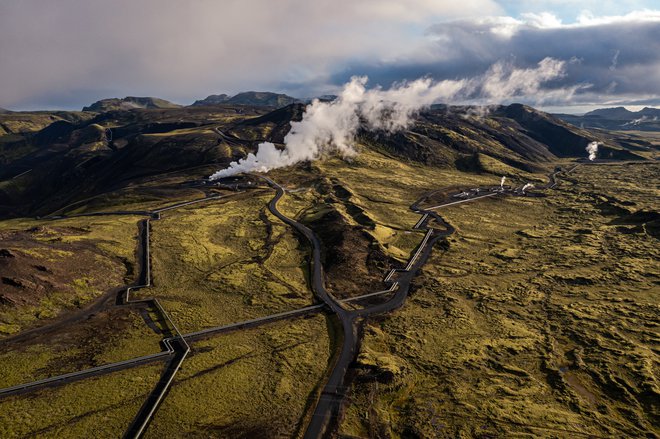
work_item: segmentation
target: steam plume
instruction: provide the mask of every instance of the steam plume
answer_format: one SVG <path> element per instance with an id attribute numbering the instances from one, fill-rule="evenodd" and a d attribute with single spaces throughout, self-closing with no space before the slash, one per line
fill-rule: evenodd
<path id="1" fill-rule="evenodd" d="M 316 159 L 325 153 L 337 152 L 345 158 L 357 154 L 352 145 L 352 141 L 362 121 L 370 129 L 380 129 L 389 132 L 395 132 L 406 127 L 414 113 L 440 99 L 450 99 L 465 87 L 465 80 L 447 80 L 436 83 L 427 78 L 401 84 L 388 90 L 376 89 L 366 90 L 367 77 L 353 77 L 336 100 L 329 102 L 314 101 L 307 108 L 300 122 L 291 121 L 291 129 L 284 139 L 286 146 L 285 150 L 278 150 L 273 143 L 265 142 L 260 144 L 256 155 L 251 153 L 244 159 L 231 163 L 229 168 L 216 172 L 208 178 L 212 180 L 244 172 L 266 172 L 272 169 L 291 165 L 301 161 Z"/>
<path id="2" fill-rule="evenodd" d="M 357 154 L 351 143 L 361 125 L 368 129 L 383 130 L 390 133 L 405 129 L 410 123 L 414 114 L 438 101 L 448 102 L 457 98 L 466 99 L 500 99 L 504 89 L 509 96 L 538 92 L 541 83 L 563 75 L 564 63 L 548 57 L 539 63 L 536 69 L 516 69 L 504 63 L 496 63 L 486 74 L 470 79 L 434 81 L 424 78 L 398 84 L 386 91 L 380 88 L 366 89 L 367 77 L 352 77 L 336 100 L 329 102 L 314 100 L 307 108 L 300 122 L 291 121 L 291 129 L 284 139 L 285 149 L 280 150 L 271 142 L 260 143 L 256 154 L 252 154 L 211 175 L 208 179 L 213 180 L 244 172 L 266 172 L 272 169 L 288 166 L 303 161 L 316 159 L 326 154 L 335 152 L 346 158 Z"/>
<path id="3" fill-rule="evenodd" d="M 602 143 L 595 141 L 593 141 L 587 145 L 586 150 L 587 151 L 589 155 L 588 157 L 590 161 L 592 161 L 596 159 L 599 145 L 603 144 Z"/>
<path id="4" fill-rule="evenodd" d="M 524 193 L 527 189 L 531 189 L 534 188 L 534 185 L 530 183 L 528 183 L 524 185 L 521 190 Z"/>
<path id="5" fill-rule="evenodd" d="M 500 186 L 502 189 L 504 186 L 504 184 L 506 180 L 506 176 L 502 176 Z"/>

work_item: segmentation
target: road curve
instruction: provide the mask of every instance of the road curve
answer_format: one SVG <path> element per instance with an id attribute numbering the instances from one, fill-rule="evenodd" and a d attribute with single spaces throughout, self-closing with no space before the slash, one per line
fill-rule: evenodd
<path id="1" fill-rule="evenodd" d="M 295 228 L 309 240 L 312 246 L 312 284 L 314 292 L 339 319 L 343 332 L 341 349 L 324 386 L 304 435 L 304 439 L 314 439 L 328 436 L 332 430 L 332 422 L 338 417 L 346 390 L 346 377 L 349 366 L 355 359 L 360 340 L 359 327 L 368 317 L 389 312 L 402 306 L 407 298 L 413 278 L 427 261 L 436 242 L 455 233 L 455 228 L 434 211 L 440 208 L 499 195 L 515 195 L 524 196 L 529 195 L 515 190 L 502 188 L 478 189 L 492 191 L 484 195 L 475 195 L 470 198 L 458 201 L 451 201 L 423 209 L 418 205 L 424 200 L 424 196 L 410 206 L 411 210 L 422 216 L 413 229 L 426 230 L 426 234 L 404 269 L 393 269 L 385 278 L 385 282 L 392 282 L 394 294 L 386 301 L 354 310 L 347 310 L 330 294 L 325 290 L 320 255 L 320 241 L 310 229 L 287 217 L 277 210 L 277 203 L 284 193 L 284 189 L 268 177 L 260 176 L 276 190 L 276 194 L 269 204 L 270 211 L 281 220 Z M 556 187 L 556 175 L 563 170 L 557 169 L 549 175 L 549 183 L 541 189 Z M 396 281 L 392 281 L 396 274 Z"/>
<path id="2" fill-rule="evenodd" d="M 139 238 L 138 257 L 141 262 L 141 270 L 137 285 L 123 289 L 118 298 L 119 305 L 144 304 L 154 308 L 171 327 L 171 336 L 162 340 L 164 351 L 115 363 L 23 384 L 0 390 L 0 397 L 29 391 L 44 387 L 61 384 L 83 378 L 165 359 L 170 359 L 159 382 L 143 405 L 124 437 L 138 437 L 143 433 L 169 388 L 175 375 L 190 350 L 187 340 L 197 340 L 214 334 L 253 327 L 283 319 L 298 317 L 325 310 L 335 315 L 342 328 L 342 342 L 305 434 L 305 438 L 316 438 L 328 433 L 331 422 L 337 417 L 343 400 L 347 369 L 355 358 L 359 342 L 359 326 L 368 317 L 391 311 L 403 305 L 408 294 L 411 282 L 417 272 L 427 261 L 436 242 L 454 233 L 455 229 L 434 211 L 440 208 L 502 194 L 525 195 L 518 192 L 501 190 L 483 195 L 475 195 L 467 199 L 449 202 L 426 208 L 419 207 L 423 197 L 410 206 L 411 210 L 422 216 L 412 229 L 427 230 L 423 239 L 404 269 L 392 269 L 383 281 L 391 285 L 389 289 L 342 300 L 336 298 L 325 289 L 320 242 L 312 230 L 281 213 L 276 207 L 286 190 L 270 178 L 258 175 L 277 191 L 267 206 L 271 213 L 306 237 L 312 247 L 312 257 L 310 261 L 312 290 L 321 303 L 315 305 L 187 334 L 182 334 L 156 299 L 130 300 L 130 292 L 151 286 L 151 278 L 149 258 L 149 235 L 150 221 L 159 219 L 162 212 L 223 197 L 213 196 L 187 202 L 178 203 L 150 211 L 126 211 L 83 214 L 77 216 L 122 215 L 142 215 L 150 217 L 139 221 Z M 377 296 L 390 296 L 386 301 L 354 310 L 346 309 L 343 304 Z M 561 172 L 571 172 L 576 166 L 567 171 L 559 169 L 549 175 L 549 183 L 538 189 L 550 189 L 556 186 L 556 175 Z M 66 216 L 57 216 L 50 219 L 60 219 Z"/>
<path id="3" fill-rule="evenodd" d="M 285 192 L 284 188 L 266 176 L 256 175 L 275 189 L 276 193 L 267 206 L 272 214 L 301 233 L 312 244 L 312 257 L 310 261 L 311 275 L 311 284 L 313 292 L 337 318 L 341 329 L 341 335 L 342 341 L 340 351 L 335 357 L 333 367 L 322 392 L 321 396 L 304 437 L 317 437 L 319 431 L 324 431 L 331 414 L 336 414 L 343 396 L 338 397 L 341 393 L 341 385 L 348 366 L 354 358 L 356 353 L 358 340 L 355 322 L 357 315 L 343 307 L 340 302 L 326 290 L 321 259 L 321 242 L 311 229 L 281 213 L 277 208 L 277 204 Z"/>

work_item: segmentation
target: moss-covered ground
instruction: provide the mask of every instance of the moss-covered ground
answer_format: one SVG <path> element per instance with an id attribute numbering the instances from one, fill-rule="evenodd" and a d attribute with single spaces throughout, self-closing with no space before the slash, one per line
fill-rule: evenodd
<path id="1" fill-rule="evenodd" d="M 446 251 L 435 251 L 404 308 L 368 325 L 359 361 L 358 374 L 340 430 L 341 435 L 363 437 L 655 437 L 658 433 L 658 308 L 660 276 L 657 225 L 638 213 L 656 210 L 658 165 L 580 166 L 546 198 L 518 198 L 490 199 L 442 209 L 440 213 L 458 229 Z"/>
<path id="2" fill-rule="evenodd" d="M 492 198 L 439 211 L 457 230 L 446 251 L 437 248 L 415 283 L 410 297 L 402 309 L 368 323 L 339 435 L 354 437 L 511 437 L 640 436 L 657 434 L 658 267 L 657 186 L 658 165 L 580 166 L 545 198 Z M 274 191 L 263 188 L 166 212 L 151 224 L 152 288 L 140 290 L 135 297 L 157 297 L 183 333 L 304 307 L 314 302 L 307 280 L 309 245 L 270 213 L 266 206 Z M 334 345 L 325 316 L 318 315 L 212 337 L 196 343 L 147 432 L 147 437 L 300 437 Z M 420 219 L 408 206 L 424 194 L 437 189 L 497 185 L 504 172 L 512 184 L 544 181 L 543 174 L 525 174 L 493 159 L 483 159 L 481 175 L 404 161 L 384 151 L 363 147 L 352 163 L 331 158 L 269 174 L 288 189 L 279 205 L 282 212 L 313 227 L 318 234 L 333 226 L 342 238 L 337 244 L 324 237 L 324 248 L 341 252 L 327 277 L 348 296 L 377 291 L 387 270 L 405 263 L 423 235 L 410 229 Z M 32 284 L 24 282 L 21 291 L 0 302 L 0 322 L 6 335 L 50 322 L 135 279 L 137 216 L 77 217 L 60 221 L 16 220 L 0 222 L 0 233 L 13 265 L 20 259 L 31 269 L 18 276 L 37 285 L 38 274 L 54 287 L 31 294 Z M 0 437 L 115 437 L 121 435 L 157 380 L 163 366 L 153 364 L 0 401 Z M 148 324 L 149 316 L 137 309 L 113 308 L 51 334 L 52 338 L 0 350 L 0 376 L 3 386 L 158 351 L 159 336 Z M 200 189 L 176 189 L 189 175 L 150 180 L 72 207 L 69 212 L 151 209 L 205 195 Z"/>
<path id="3" fill-rule="evenodd" d="M 151 424 L 145 438 L 179 438 L 202 437 L 245 438 L 301 437 L 309 414 L 321 385 L 330 354 L 330 348 L 325 317 L 317 315 L 309 318 L 280 322 L 258 328 L 216 336 L 194 344 L 192 353 L 177 376 L 167 397 Z"/>
<path id="4" fill-rule="evenodd" d="M 129 369 L 72 383 L 65 386 L 42 390 L 28 394 L 0 399 L 0 437 L 11 438 L 37 437 L 42 438 L 100 438 L 121 437 L 160 376 L 162 365 L 156 364 Z"/>
<path id="5" fill-rule="evenodd" d="M 114 308 L 94 314 L 84 321 L 70 324 L 54 333 L 24 341 L 19 344 L 13 343 L 0 344 L 0 387 L 6 387 L 133 358 L 158 352 L 162 349 L 159 343 L 163 336 L 156 333 L 145 323 L 144 316 L 147 312 L 129 308 Z"/>
<path id="6" fill-rule="evenodd" d="M 306 261 L 307 247 L 300 243 L 293 231 L 270 214 L 265 206 L 274 194 L 270 190 L 259 193 L 250 193 L 170 211 L 164 213 L 161 220 L 152 223 L 152 256 L 153 288 L 139 292 L 143 296 L 158 297 L 183 333 L 248 319 L 309 305 L 313 299 L 307 285 L 306 273 L 307 267 Z"/>

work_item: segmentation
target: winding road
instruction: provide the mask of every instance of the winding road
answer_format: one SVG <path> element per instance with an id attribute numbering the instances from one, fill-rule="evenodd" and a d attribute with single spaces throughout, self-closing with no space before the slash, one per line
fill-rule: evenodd
<path id="1" fill-rule="evenodd" d="M 338 417 L 347 386 L 346 377 L 349 366 L 356 357 L 360 339 L 360 325 L 369 317 L 390 312 L 402 306 L 407 298 L 413 278 L 428 260 L 433 246 L 436 242 L 453 234 L 455 229 L 434 211 L 440 208 L 504 194 L 525 196 L 525 193 L 501 187 L 482 189 L 490 192 L 458 201 L 451 201 L 423 209 L 419 204 L 427 197 L 422 197 L 410 206 L 411 210 L 421 215 L 421 219 L 415 224 L 414 229 L 426 230 L 426 234 L 404 269 L 392 270 L 385 278 L 385 282 L 392 282 L 394 295 L 384 302 L 354 310 L 349 310 L 342 306 L 342 302 L 338 300 L 326 290 L 321 262 L 321 245 L 319 239 L 309 228 L 282 214 L 277 208 L 277 203 L 285 193 L 284 188 L 266 176 L 255 176 L 264 179 L 277 193 L 268 206 L 270 211 L 281 220 L 293 227 L 306 237 L 312 246 L 311 273 L 311 281 L 313 292 L 338 319 L 342 330 L 342 343 L 305 433 L 305 439 L 313 439 L 325 436 L 332 428 L 332 421 Z M 560 170 L 556 170 L 549 175 L 549 182 L 544 188 L 553 188 L 556 184 L 555 179 Z M 391 281 L 397 275 L 396 283 Z"/>
<path id="2" fill-rule="evenodd" d="M 65 384 L 77 380 L 167 359 L 167 364 L 157 384 L 125 433 L 126 438 L 141 437 L 170 387 L 176 374 L 191 349 L 190 343 L 217 334 L 254 327 L 280 320 L 298 317 L 326 311 L 341 329 L 341 342 L 333 360 L 304 436 L 309 439 L 322 437 L 331 431 L 340 411 L 347 386 L 347 370 L 356 357 L 360 341 L 361 326 L 369 317 L 390 312 L 402 306 L 407 298 L 413 278 L 429 259 L 434 244 L 454 233 L 455 229 L 436 213 L 439 208 L 504 195 L 528 195 L 515 190 L 501 187 L 481 188 L 465 199 L 447 202 L 424 208 L 419 205 L 428 198 L 423 196 L 409 207 L 422 218 L 412 228 L 426 233 L 404 269 L 391 269 L 383 280 L 390 288 L 340 301 L 326 290 L 321 257 L 321 242 L 311 229 L 281 213 L 276 205 L 285 193 L 285 189 L 267 176 L 253 175 L 265 181 L 276 193 L 267 205 L 271 213 L 305 237 L 311 245 L 310 272 L 310 287 L 320 303 L 302 308 L 226 325 L 210 328 L 183 335 L 156 298 L 132 299 L 131 293 L 151 286 L 150 251 L 150 233 L 151 221 L 160 219 L 163 212 L 199 203 L 226 198 L 220 195 L 170 205 L 150 211 L 124 211 L 85 213 L 71 216 L 133 215 L 148 216 L 139 221 L 138 258 L 140 265 L 140 273 L 136 284 L 112 291 L 119 306 L 136 305 L 151 308 L 168 327 L 167 335 L 161 342 L 164 351 L 144 356 L 1 389 L 0 398 L 52 386 Z M 2 341 L 19 342 L 29 337 L 40 336 L 63 325 L 81 320 L 87 315 L 109 305 L 108 296 L 60 322 L 28 331 Z M 356 309 L 349 309 L 344 304 L 378 296 L 387 297 L 384 301 Z M 555 188 L 557 174 L 564 171 L 557 169 L 549 177 L 548 184 L 538 189 Z M 54 220 L 68 218 L 64 214 L 49 218 Z M 259 186 L 244 186 L 251 189 Z"/>

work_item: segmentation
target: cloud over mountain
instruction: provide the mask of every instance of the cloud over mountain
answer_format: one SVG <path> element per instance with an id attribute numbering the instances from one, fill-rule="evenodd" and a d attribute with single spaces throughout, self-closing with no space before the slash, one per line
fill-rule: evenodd
<path id="1" fill-rule="evenodd" d="M 184 103 L 218 92 L 234 93 L 251 89 L 274 90 L 280 82 L 295 81 L 299 84 L 323 83 L 328 75 L 351 59 L 381 60 L 405 51 L 418 37 L 410 26 L 425 28 L 435 20 L 501 10 L 493 0 L 464 0 L 458 5 L 430 0 L 336 0 L 330 1 L 283 0 L 275 3 L 269 0 L 197 0 L 191 3 L 171 0 L 119 0 L 107 1 L 63 0 L 56 2 L 21 0 L 0 3 L 0 104 L 8 107 L 41 104 L 68 104 L 74 107 L 105 97 L 132 95 L 157 96 Z"/>
<path id="2" fill-rule="evenodd" d="M 492 17 L 449 21 L 433 25 L 427 31 L 429 42 L 395 63 L 356 64 L 336 77 L 339 82 L 344 75 L 363 72 L 381 83 L 398 80 L 400 76 L 428 74 L 434 77 L 454 77 L 480 70 L 499 60 L 509 60 L 520 66 L 531 66 L 548 57 L 567 61 L 566 72 L 555 84 L 575 88 L 575 94 L 543 95 L 543 104 L 588 103 L 660 103 L 660 29 L 660 11 L 645 10 L 621 16 L 597 17 L 590 14 L 582 14 L 574 24 L 564 24 L 552 14 L 523 14 L 521 19 L 506 17 Z M 539 96 L 529 96 L 529 102 L 534 103 Z"/>
<path id="3" fill-rule="evenodd" d="M 531 69 L 546 57 L 566 61 L 566 75 L 547 85 L 551 88 L 574 89 L 575 93 L 554 95 L 543 93 L 528 97 L 547 103 L 603 101 L 609 103 L 627 102 L 658 103 L 660 52 L 660 12 L 648 10 L 604 18 L 584 13 L 575 23 L 565 24 L 553 14 L 538 9 L 509 18 L 505 0 L 466 0 L 459 2 L 441 2 L 430 0 L 348 0 L 324 1 L 284 0 L 274 3 L 267 0 L 197 0 L 193 3 L 170 0 L 118 0 L 110 2 L 75 0 L 52 2 L 25 0 L 0 3 L 0 105 L 11 108 L 60 107 L 76 108 L 101 98 L 131 95 L 157 96 L 181 103 L 190 103 L 211 93 L 233 93 L 253 89 L 283 92 L 299 97 L 336 92 L 352 75 L 368 75 L 373 83 L 387 87 L 393 82 L 429 75 L 436 80 L 473 76 L 500 62 Z M 542 2 L 547 5 L 576 3 L 564 0 Z"/>

